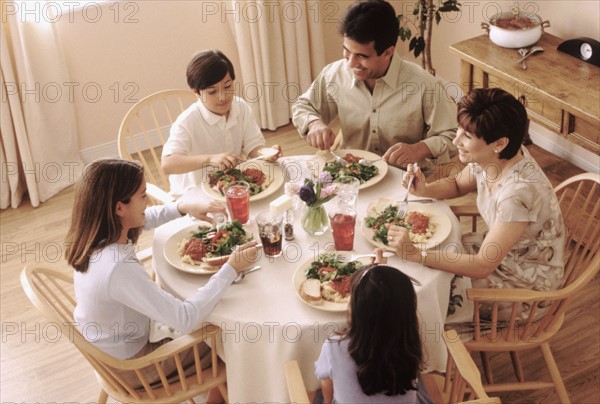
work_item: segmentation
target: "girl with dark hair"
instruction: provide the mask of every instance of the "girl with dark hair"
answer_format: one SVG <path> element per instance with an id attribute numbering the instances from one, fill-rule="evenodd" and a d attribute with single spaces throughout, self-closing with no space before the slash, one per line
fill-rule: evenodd
<path id="1" fill-rule="evenodd" d="M 195 54 L 187 67 L 187 84 L 198 97 L 198 101 L 185 110 L 172 125 L 169 137 L 163 148 L 161 164 L 164 172 L 168 174 L 172 193 L 179 196 L 186 190 L 201 183 L 203 179 L 204 169 L 210 166 L 221 169 L 233 167 L 246 159 L 259 156 L 259 150 L 265 146 L 265 140 L 253 116 L 250 106 L 241 98 L 234 96 L 234 87 L 235 73 L 231 61 L 219 50 L 207 50 Z M 274 161 L 281 155 L 280 145 L 273 145 L 278 152 L 267 160 Z"/>
<path id="2" fill-rule="evenodd" d="M 476 190 L 478 209 L 489 230 L 482 234 L 469 234 L 462 237 L 467 251 L 458 255 L 453 253 L 451 261 L 444 259 L 444 251 L 422 253 L 410 242 L 406 228 L 391 226 L 388 233 L 388 244 L 396 249 L 398 255 L 406 259 L 422 263 L 430 267 L 472 279 L 473 287 L 518 288 L 548 291 L 558 289 L 563 283 L 565 230 L 559 205 L 552 186 L 540 167 L 522 144 L 528 125 L 526 109 L 514 96 L 499 88 L 473 89 L 458 103 L 458 118 L 459 128 L 454 142 L 458 149 L 460 161 L 467 164 L 458 176 L 427 184 L 422 173 L 417 169 L 413 175 L 410 165 L 407 170 L 414 179 L 412 193 L 419 196 L 441 199 L 459 197 Z M 505 307 L 499 313 L 504 318 L 510 315 L 511 307 Z M 524 305 L 521 309 L 521 316 L 528 315 L 531 307 Z"/>
<path id="3" fill-rule="evenodd" d="M 341 334 L 325 340 L 321 354 L 315 365 L 317 378 L 321 380 L 323 396 L 326 403 L 417 403 L 417 380 L 421 369 L 422 357 L 422 348 L 417 317 L 417 298 L 410 279 L 397 269 L 381 264 L 372 264 L 361 269 L 354 273 L 351 280 L 352 291 L 349 306 L 350 318 L 348 328 Z M 378 261 L 381 261 L 381 250 L 377 249 Z"/>
<path id="4" fill-rule="evenodd" d="M 208 204 L 182 203 L 147 207 L 146 184 L 142 166 L 136 162 L 117 159 L 106 159 L 91 162 L 77 186 L 71 224 L 66 239 L 65 259 L 75 269 L 74 285 L 77 304 L 74 313 L 77 326 L 87 340 L 103 351 L 119 359 L 125 359 L 144 356 L 161 345 L 149 342 L 151 320 L 173 327 L 184 334 L 199 328 L 237 274 L 257 259 L 257 243 L 251 242 L 238 249 L 204 287 L 183 302 L 158 286 L 150 277 L 136 257 L 136 242 L 142 228 L 150 229 L 186 214 L 213 223 L 209 213 L 226 214 L 225 206 L 217 201 Z M 168 374 L 176 369 L 176 363 L 164 363 L 164 370 Z M 219 401 L 220 394 L 215 389 L 210 398 Z M 210 360 L 209 349 L 207 345 L 202 357 Z M 159 380 L 158 372 L 147 376 Z"/>

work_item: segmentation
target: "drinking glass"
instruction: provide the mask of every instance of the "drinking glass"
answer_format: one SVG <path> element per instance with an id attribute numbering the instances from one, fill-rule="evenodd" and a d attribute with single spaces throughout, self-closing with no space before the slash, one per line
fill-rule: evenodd
<path id="1" fill-rule="evenodd" d="M 353 250 L 353 246 L 356 220 L 356 210 L 347 207 L 339 208 L 330 211 L 329 215 L 333 236 L 335 248 L 338 251 L 349 251 Z"/>
<path id="2" fill-rule="evenodd" d="M 360 183 L 360 182 L 357 178 L 350 176 L 341 176 L 334 181 L 334 185 L 338 188 L 336 200 L 339 207 L 346 207 L 354 209 L 356 208 Z"/>
<path id="3" fill-rule="evenodd" d="M 283 224 L 283 214 L 269 211 L 260 212 L 256 217 L 256 221 L 261 242 L 263 246 L 263 251 L 267 257 L 277 257 L 282 254 Z"/>
<path id="4" fill-rule="evenodd" d="M 246 224 L 249 219 L 249 203 L 250 187 L 248 183 L 243 181 L 238 181 L 233 183 L 225 189 L 225 195 L 227 206 L 231 220 L 237 220 L 242 224 Z"/>

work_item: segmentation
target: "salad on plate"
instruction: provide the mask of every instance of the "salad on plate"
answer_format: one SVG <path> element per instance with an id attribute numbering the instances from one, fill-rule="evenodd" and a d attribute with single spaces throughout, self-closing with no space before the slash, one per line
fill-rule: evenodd
<path id="1" fill-rule="evenodd" d="M 262 192 L 269 186 L 271 182 L 266 174 L 261 169 L 252 167 L 249 167 L 242 170 L 236 168 L 232 168 L 224 170 L 219 170 L 208 175 L 209 185 L 211 189 L 223 196 L 226 188 L 232 183 L 239 181 L 244 181 L 248 183 L 250 187 L 250 196 L 256 195 Z"/>
<path id="2" fill-rule="evenodd" d="M 225 262 L 233 250 L 235 246 L 244 244 L 252 240 L 253 236 L 248 234 L 240 223 L 236 219 L 219 228 L 207 226 L 198 226 L 197 230 L 191 232 L 189 237 L 183 239 L 179 245 L 178 253 L 184 263 L 195 265 L 200 265 L 204 262 L 214 265 L 219 265 Z"/>
<path id="3" fill-rule="evenodd" d="M 345 164 L 335 161 L 327 162 L 323 170 L 331 174 L 333 180 L 334 180 L 342 176 L 351 176 L 359 179 L 360 183 L 363 184 L 376 176 L 379 172 L 377 165 L 364 165 L 358 164 L 362 157 L 347 152 L 343 157 L 346 162 Z"/>

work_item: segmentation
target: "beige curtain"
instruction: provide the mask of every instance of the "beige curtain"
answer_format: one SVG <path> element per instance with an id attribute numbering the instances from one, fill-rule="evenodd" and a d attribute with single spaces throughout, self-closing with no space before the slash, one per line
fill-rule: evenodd
<path id="1" fill-rule="evenodd" d="M 232 0 L 230 4 L 230 19 L 235 19 L 232 24 L 240 58 L 243 86 L 240 95 L 254 107 L 254 112 L 261 128 L 273 130 L 280 126 L 288 124 L 291 117 L 291 106 L 297 97 L 309 87 L 312 81 L 325 65 L 325 53 L 321 18 L 313 18 L 319 10 L 313 10 L 319 4 L 313 0 L 240 0 Z"/>
<path id="2" fill-rule="evenodd" d="M 28 21 L 17 12 L 22 2 L 10 2 L 2 1 L 0 57 L 1 117 L 0 182 L 0 208 L 18 207 L 26 192 L 34 208 L 74 182 L 79 177 L 83 164 L 80 159 L 73 100 L 69 90 L 70 83 L 64 58 L 56 41 L 54 24 L 41 18 L 36 21 Z"/>

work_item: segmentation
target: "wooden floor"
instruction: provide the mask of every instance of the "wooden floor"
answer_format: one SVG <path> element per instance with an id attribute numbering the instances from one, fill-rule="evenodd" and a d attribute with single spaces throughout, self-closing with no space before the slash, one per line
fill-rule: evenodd
<path id="1" fill-rule="evenodd" d="M 19 272 L 25 264 L 62 266 L 64 272 L 69 272 L 62 258 L 64 237 L 68 227 L 74 191 L 70 187 L 35 209 L 25 202 L 17 209 L 7 209 L 0 213 L 2 256 L 0 276 L 1 294 L 0 310 L 2 325 L 0 403 L 65 402 L 89 403 L 97 400 L 98 387 L 90 366 L 68 341 L 57 333 L 59 329 L 45 321 L 24 295 L 19 282 Z M 598 276 L 571 305 L 563 328 L 550 344 L 573 403 L 600 403 L 600 303 L 599 283 Z M 530 149 L 554 185 L 582 170 L 532 145 Z M 289 126 L 274 132 L 265 133 L 268 143 L 283 145 L 285 155 L 310 154 L 315 152 Z M 501 395 L 503 402 L 526 403 L 555 403 L 558 399 L 553 391 L 531 393 L 518 393 Z M 542 366 L 542 354 L 534 350 L 521 356 L 528 376 L 549 378 Z M 510 359 L 506 357 L 493 357 L 493 364 L 501 367 L 502 371 L 496 374 L 497 379 L 507 378 L 511 371 Z M 152 233 L 144 233 L 140 239 L 140 248 L 150 247 Z"/>

